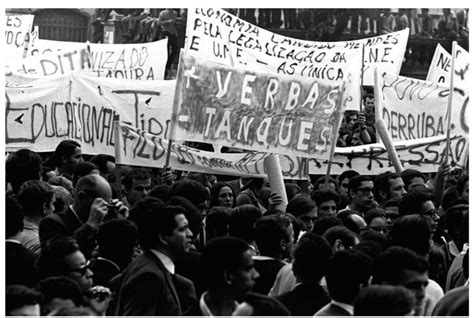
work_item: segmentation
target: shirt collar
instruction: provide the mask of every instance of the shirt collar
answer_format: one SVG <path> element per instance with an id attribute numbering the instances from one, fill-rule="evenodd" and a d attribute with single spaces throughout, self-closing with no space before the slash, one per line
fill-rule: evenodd
<path id="1" fill-rule="evenodd" d="M 6 239 L 6 242 L 16 243 L 22 245 L 18 240 L 12 239 Z"/>
<path id="2" fill-rule="evenodd" d="M 354 306 L 344 303 L 333 300 L 331 300 L 331 304 L 338 306 L 350 313 L 350 315 L 354 316 Z"/>
<path id="3" fill-rule="evenodd" d="M 151 252 L 155 254 L 163 264 L 166 269 L 173 275 L 175 274 L 175 266 L 172 260 L 165 254 L 157 250 L 151 249 Z"/>
<path id="4" fill-rule="evenodd" d="M 201 295 L 199 302 L 199 306 L 204 317 L 205 316 L 209 316 L 213 317 L 215 316 L 210 310 L 210 309 L 205 301 L 205 296 L 207 295 L 207 291 Z M 235 301 L 234 304 L 234 311 L 239 305 L 239 303 Z"/>
<path id="5" fill-rule="evenodd" d="M 36 232 L 39 228 L 38 225 L 32 222 L 28 221 L 24 219 L 23 224 L 24 222 L 24 229 L 35 230 Z"/>

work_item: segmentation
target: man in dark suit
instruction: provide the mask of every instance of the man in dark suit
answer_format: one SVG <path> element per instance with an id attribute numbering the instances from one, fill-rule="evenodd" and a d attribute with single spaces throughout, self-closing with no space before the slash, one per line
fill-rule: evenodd
<path id="1" fill-rule="evenodd" d="M 330 302 L 330 298 L 326 291 L 321 287 L 320 282 L 326 271 L 329 258 L 332 254 L 332 249 L 328 242 L 320 236 L 313 233 L 306 233 L 301 238 L 298 243 L 294 253 L 293 272 L 297 280 L 297 285 L 292 291 L 281 294 L 276 298 L 285 305 L 293 316 L 311 316 L 325 305 Z"/>
<path id="2" fill-rule="evenodd" d="M 131 212 L 138 229 L 140 246 L 144 249 L 144 253 L 132 261 L 129 267 L 122 273 L 120 285 L 115 296 L 116 300 L 114 315 L 127 316 L 174 316 L 181 315 L 191 304 L 196 299 L 194 287 L 189 280 L 175 273 L 175 261 L 179 255 L 188 251 L 191 245 L 193 235 L 188 226 L 188 221 L 184 215 L 185 211 L 182 207 L 163 205 L 161 200 L 154 198 L 146 198 L 137 202 Z"/>
<path id="3" fill-rule="evenodd" d="M 191 316 L 231 316 L 238 306 L 252 290 L 259 275 L 255 269 L 252 257 L 253 252 L 249 245 L 243 240 L 233 237 L 219 237 L 210 241 L 205 247 L 201 256 L 201 260 L 203 275 L 207 284 L 207 289 L 202 295 L 200 299 L 184 314 Z"/>
<path id="4" fill-rule="evenodd" d="M 128 214 L 128 208 L 121 202 L 117 200 L 112 200 L 112 191 L 110 186 L 106 179 L 99 175 L 91 175 L 83 176 L 77 183 L 74 203 L 63 212 L 49 215 L 40 222 L 39 231 L 40 242 L 42 247 L 48 242 L 56 238 L 69 236 L 73 236 L 77 241 L 82 252 L 87 259 L 89 258 L 96 245 L 96 236 L 98 231 L 98 227 L 103 221 L 106 215 L 113 210 L 117 212 L 117 216 Z"/>
<path id="5" fill-rule="evenodd" d="M 360 292 L 361 286 L 367 286 L 371 274 L 372 260 L 369 256 L 362 252 L 352 249 L 339 251 L 333 254 L 328 263 L 326 274 L 326 278 L 329 294 L 331 298 L 331 302 L 317 312 L 314 316 L 354 316 L 354 303 Z"/>

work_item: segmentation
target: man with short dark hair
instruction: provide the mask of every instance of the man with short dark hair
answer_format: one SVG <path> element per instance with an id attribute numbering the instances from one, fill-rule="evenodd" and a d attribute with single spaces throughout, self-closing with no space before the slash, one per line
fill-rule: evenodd
<path id="1" fill-rule="evenodd" d="M 374 192 L 375 200 L 378 202 L 380 207 L 384 208 L 387 201 L 391 199 L 401 199 L 406 193 L 405 186 L 402 178 L 397 174 L 390 171 L 387 171 L 376 176 L 374 182 Z"/>
<path id="2" fill-rule="evenodd" d="M 321 285 L 321 280 L 326 272 L 329 258 L 332 254 L 332 249 L 326 240 L 320 236 L 313 233 L 306 233 L 300 240 L 297 245 L 294 254 L 294 260 L 292 269 L 297 281 L 297 285 L 292 291 L 281 294 L 276 298 L 286 306 L 292 315 L 297 316 L 311 316 L 330 301 L 329 295 L 323 289 Z"/>
<path id="3" fill-rule="evenodd" d="M 438 227 L 438 222 L 440 218 L 437 210 L 433 202 L 433 195 L 427 190 L 412 190 L 407 193 L 401 200 L 399 206 L 399 215 L 402 216 L 412 214 L 418 214 L 422 215 L 427 218 L 430 225 L 432 238 Z"/>
<path id="4" fill-rule="evenodd" d="M 6 182 L 10 183 L 13 193 L 18 193 L 19 188 L 25 181 L 30 180 L 41 180 L 42 161 L 41 157 L 37 153 L 27 149 L 21 149 L 9 155 L 6 159 L 5 168 L 6 178 Z"/>
<path id="5" fill-rule="evenodd" d="M 55 150 L 56 163 L 58 175 L 64 176 L 70 180 L 72 180 L 72 176 L 74 172 L 75 168 L 77 164 L 83 161 L 81 146 L 77 141 L 73 140 L 62 140 L 58 145 Z"/>
<path id="6" fill-rule="evenodd" d="M 318 210 L 318 217 L 320 218 L 326 216 L 335 216 L 337 212 L 337 208 L 340 198 L 340 197 L 335 191 L 327 190 L 317 190 L 312 193 L 312 198 L 315 202 L 317 206 Z"/>
<path id="7" fill-rule="evenodd" d="M 123 199 L 128 208 L 131 208 L 138 201 L 147 197 L 152 185 L 151 177 L 148 171 L 143 168 L 133 168 L 124 176 L 123 181 L 123 188 L 125 196 Z"/>
<path id="8" fill-rule="evenodd" d="M 354 315 L 354 304 L 362 286 L 367 286 L 371 274 L 372 260 L 369 256 L 362 252 L 352 249 L 335 252 L 332 256 L 327 264 L 326 279 L 329 294 L 331 298 L 331 302 L 316 313 L 315 316 L 343 316 Z"/>
<path id="9" fill-rule="evenodd" d="M 371 177 L 362 175 L 358 175 L 350 179 L 348 186 L 349 191 L 349 195 L 351 199 L 350 204 L 344 209 L 338 212 L 346 211 L 363 216 L 364 213 L 374 206 L 374 194 L 373 196 L 374 186 Z"/>
<path id="10" fill-rule="evenodd" d="M 134 221 L 137 225 L 140 245 L 144 250 L 143 254 L 134 259 L 121 276 L 121 282 L 116 293 L 116 306 L 113 315 L 134 316 L 159 316 L 163 315 L 172 316 L 180 315 L 189 308 L 196 297 L 194 287 L 191 281 L 175 273 L 175 261 L 180 255 L 189 251 L 192 241 L 192 233 L 189 228 L 184 209 L 176 206 L 163 205 L 161 200 L 154 198 L 147 198 L 141 201 L 140 209 L 134 213 Z"/>
<path id="11" fill-rule="evenodd" d="M 201 258 L 201 266 L 207 285 L 207 289 L 200 298 L 186 314 L 194 316 L 231 316 L 236 309 L 239 303 L 243 301 L 248 293 L 252 290 L 259 275 L 254 266 L 254 262 L 252 258 L 253 251 L 249 245 L 243 240 L 233 237 L 219 237 L 210 241 L 204 248 Z"/>
<path id="12" fill-rule="evenodd" d="M 406 169 L 402 171 L 401 176 L 405 185 L 407 191 L 410 191 L 412 187 L 419 185 L 426 187 L 426 183 L 427 179 L 425 175 L 419 171 L 415 169 Z"/>
<path id="13" fill-rule="evenodd" d="M 373 277 L 372 284 L 379 284 L 400 285 L 405 287 L 412 291 L 416 298 L 416 304 L 415 315 L 424 315 L 424 313 L 420 313 L 422 304 L 425 297 L 425 290 L 428 284 L 428 262 L 413 251 L 407 248 L 395 246 L 386 250 L 375 259 L 374 264 Z"/>

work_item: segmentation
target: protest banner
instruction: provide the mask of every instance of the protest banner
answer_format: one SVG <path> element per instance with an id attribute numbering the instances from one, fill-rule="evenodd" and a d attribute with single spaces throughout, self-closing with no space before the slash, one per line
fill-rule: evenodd
<path id="1" fill-rule="evenodd" d="M 438 43 L 427 75 L 427 81 L 430 81 L 440 83 L 446 83 L 447 86 L 450 82 L 451 62 L 452 58 L 451 54 L 447 51 Z M 468 52 L 458 45 L 456 51 L 456 57 L 460 66 L 456 71 L 458 78 L 456 82 L 455 86 L 459 88 L 464 88 L 464 91 L 468 91 L 469 80 L 468 76 L 469 64 L 470 57 Z"/>
<path id="2" fill-rule="evenodd" d="M 64 139 L 74 139 L 81 143 L 83 153 L 88 154 L 104 153 L 113 155 L 114 146 L 113 129 L 113 120 L 115 115 L 119 115 L 122 120 L 156 136 L 164 136 L 170 123 L 175 81 L 137 81 L 89 77 L 77 74 L 71 74 L 60 77 L 44 78 L 23 86 L 9 87 L 5 89 L 7 103 L 6 122 L 6 149 L 28 148 L 37 152 L 53 151 L 58 143 Z"/>
<path id="3" fill-rule="evenodd" d="M 93 76 L 102 77 L 141 80 L 163 80 L 168 55 L 167 50 L 167 38 L 159 41 L 149 43 L 127 44 L 106 44 L 90 43 L 91 59 L 91 71 Z M 37 39 L 30 45 L 29 56 L 39 56 L 53 52 L 61 51 L 66 48 L 70 50 L 74 48 L 77 50 L 86 46 L 86 43 L 56 41 Z"/>
<path id="4" fill-rule="evenodd" d="M 23 76 L 38 79 L 43 76 L 55 76 L 64 75 L 73 72 L 78 72 L 83 71 L 89 73 L 90 71 L 90 58 L 85 46 L 77 50 L 75 49 L 70 51 L 66 50 L 62 50 L 55 53 L 48 53 L 40 56 L 36 56 L 13 60 L 9 62 L 5 65 L 5 81 L 15 82 L 15 80 L 9 79 L 9 77 L 18 78 Z"/>
<path id="5" fill-rule="evenodd" d="M 20 59 L 23 57 L 24 50 L 24 46 L 25 38 L 29 37 L 29 33 L 31 32 L 33 24 L 34 16 L 29 14 L 27 15 L 9 15 L 5 16 L 5 45 L 2 50 L 4 54 L 3 56 L 5 61 Z"/>
<path id="6" fill-rule="evenodd" d="M 378 80 L 378 84 L 374 89 L 375 94 L 378 94 L 381 104 L 382 114 L 376 114 L 385 121 L 389 134 L 394 142 L 404 140 L 416 139 L 441 135 L 446 134 L 446 113 L 448 104 L 449 92 L 449 86 L 439 83 L 431 82 L 384 73 L 377 71 Z M 467 135 L 469 131 L 468 122 L 467 111 L 469 99 L 465 92 L 459 89 L 455 89 L 453 97 L 453 106 L 451 131 L 453 135 Z"/>
<path id="7" fill-rule="evenodd" d="M 362 174 L 375 175 L 388 171 L 396 171 L 383 143 L 376 143 L 359 146 L 342 148 L 337 147 L 333 158 L 331 171 L 332 175 L 337 175 L 348 169 L 352 169 L 357 171 Z M 395 142 L 394 146 L 399 158 L 403 169 L 413 168 L 425 173 L 436 172 L 444 159 L 446 144 L 446 135 L 442 135 L 420 139 Z M 467 136 L 461 135 L 451 136 L 450 149 L 448 163 L 455 169 L 461 169 L 463 165 L 469 146 Z M 315 158 L 309 158 L 309 174 L 316 174 L 325 175 L 328 161 Z M 292 157 L 284 156 L 280 156 L 283 165 Z"/>
<path id="8" fill-rule="evenodd" d="M 351 41 L 327 42 L 306 41 L 280 35 L 258 27 L 235 16 L 221 9 L 209 8 L 197 8 L 188 11 L 187 22 L 187 41 L 185 45 L 186 53 L 195 56 L 202 57 L 212 60 L 219 59 L 221 63 L 226 64 L 230 54 L 237 61 L 251 68 L 255 66 L 255 62 L 272 65 L 275 71 L 293 72 L 298 73 L 304 69 L 303 74 L 316 73 L 324 74 L 335 70 L 339 71 L 343 69 L 343 65 L 355 64 L 360 65 L 361 58 L 356 58 L 354 52 L 360 52 L 363 46 L 365 47 L 364 58 L 364 70 L 363 85 L 373 85 L 373 71 L 374 67 L 387 72 L 398 74 L 400 70 L 408 39 L 409 31 L 408 29 L 374 37 Z M 258 52 L 259 61 L 251 61 L 245 60 L 245 51 Z M 354 83 L 360 74 L 360 66 L 354 75 Z M 276 57 L 280 62 L 273 66 L 274 61 L 266 59 Z"/>
<path id="9" fill-rule="evenodd" d="M 317 156 L 321 158 L 328 157 L 332 136 L 337 133 L 337 124 L 342 120 L 344 83 L 336 84 L 316 79 L 284 75 L 258 73 L 216 64 L 188 56 L 181 56 L 177 82 L 177 92 L 174 100 L 171 139 L 204 142 L 237 148 L 306 157 Z"/>
<path id="10" fill-rule="evenodd" d="M 253 177 L 266 177 L 267 172 L 264 162 L 271 154 L 258 152 L 240 153 L 218 153 L 200 150 L 176 143 L 172 143 L 169 158 L 169 166 L 178 170 L 229 175 Z M 120 122 L 120 131 L 119 142 L 116 146 L 116 162 L 120 164 L 151 167 L 164 167 L 166 163 L 167 151 L 169 148 L 169 141 L 142 131 L 130 125 Z M 297 161 L 293 161 L 285 160 L 286 165 L 282 167 L 281 171 L 285 179 L 303 179 L 307 178 L 305 171 L 304 166 Z"/>

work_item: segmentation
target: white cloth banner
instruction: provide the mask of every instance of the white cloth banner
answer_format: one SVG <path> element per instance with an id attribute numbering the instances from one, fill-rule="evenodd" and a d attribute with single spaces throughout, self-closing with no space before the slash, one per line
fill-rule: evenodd
<path id="1" fill-rule="evenodd" d="M 5 89 L 7 103 L 6 120 L 6 149 L 10 151 L 22 148 L 28 148 L 37 152 L 53 151 L 58 143 L 64 139 L 74 139 L 82 144 L 82 151 L 87 154 L 94 154 L 99 153 L 114 154 L 113 121 L 115 115 L 119 115 L 122 120 L 157 136 L 164 136 L 170 123 L 174 89 L 176 85 L 176 81 L 141 81 L 113 79 L 90 77 L 76 74 L 72 74 L 67 76 L 46 78 L 32 82 L 25 86 L 9 87 Z"/>
<path id="2" fill-rule="evenodd" d="M 3 54 L 4 61 L 19 59 L 23 57 L 24 49 L 27 44 L 25 41 L 29 35 L 26 35 L 32 31 L 34 15 L 6 15 L 5 18 L 5 46 L 2 48 L 4 55 Z"/>
<path id="3" fill-rule="evenodd" d="M 296 74 L 324 79 L 331 77 L 337 77 L 339 73 L 356 72 L 352 77 L 355 87 L 359 82 L 361 67 L 361 52 L 364 45 L 364 68 L 363 85 L 373 85 L 373 74 L 374 68 L 395 74 L 399 73 L 405 51 L 409 33 L 408 29 L 379 36 L 351 41 L 327 42 L 306 41 L 280 35 L 258 27 L 239 18 L 221 9 L 205 9 L 199 8 L 188 11 L 187 24 L 187 39 L 185 47 L 187 54 L 226 64 L 233 63 L 239 63 L 252 70 L 260 64 L 274 72 L 282 74 Z"/>
<path id="4" fill-rule="evenodd" d="M 430 65 L 426 80 L 431 82 L 444 83 L 449 86 L 451 64 L 451 54 L 443 48 L 441 44 L 438 43 Z"/>
<path id="5" fill-rule="evenodd" d="M 150 43 L 126 44 L 104 44 L 90 43 L 91 59 L 91 71 L 93 76 L 102 77 L 139 80 L 163 80 L 164 76 L 168 54 L 167 49 L 168 38 Z M 55 41 L 37 39 L 32 43 L 28 52 L 29 56 L 36 56 L 64 50 L 66 47 L 69 51 L 73 48 L 77 50 L 86 47 L 86 43 Z"/>

